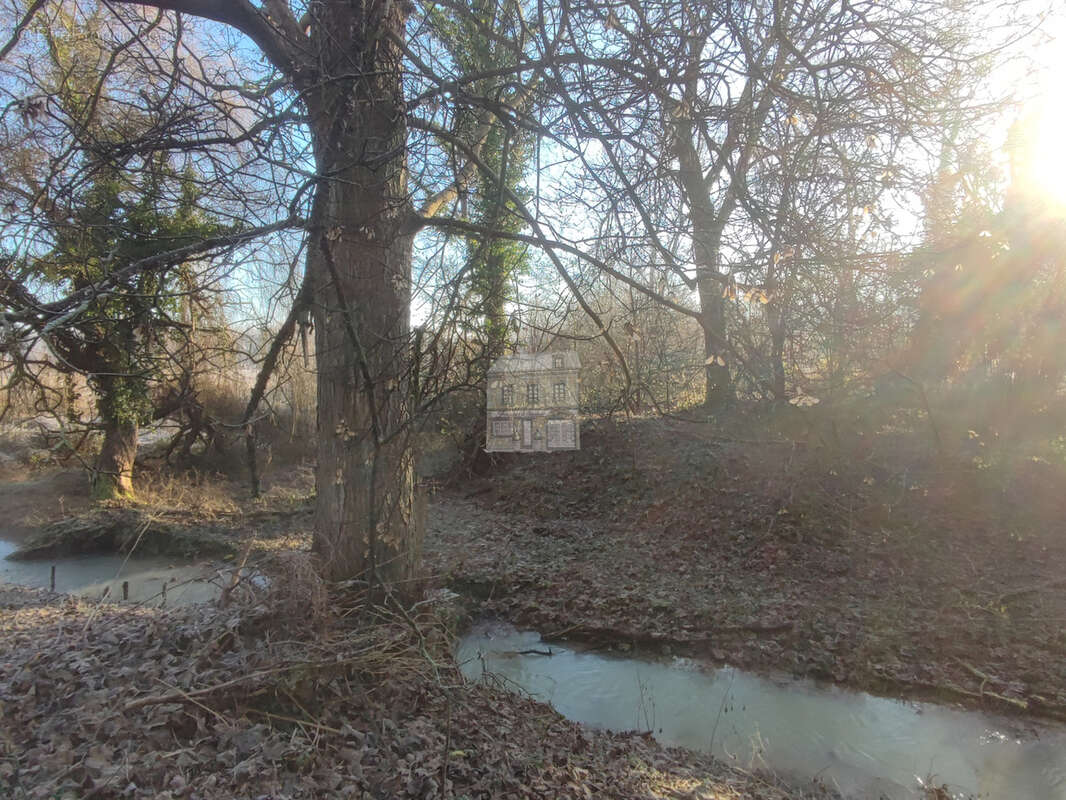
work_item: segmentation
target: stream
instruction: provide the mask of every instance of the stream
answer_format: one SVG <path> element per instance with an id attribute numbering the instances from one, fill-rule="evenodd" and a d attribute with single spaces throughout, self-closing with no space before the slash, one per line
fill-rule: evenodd
<path id="1" fill-rule="evenodd" d="M 208 562 L 196 564 L 174 558 L 109 555 L 87 555 L 23 561 L 8 560 L 6 556 L 18 549 L 15 543 L 0 538 L 0 584 L 7 583 L 36 588 L 50 588 L 51 570 L 55 566 L 55 591 L 100 600 L 107 591 L 109 601 L 120 601 L 123 596 L 123 582 L 127 583 L 128 602 L 171 606 L 213 601 L 221 594 L 223 567 Z"/>
<path id="2" fill-rule="evenodd" d="M 540 635 L 493 622 L 476 625 L 461 641 L 456 655 L 468 679 L 495 681 L 546 702 L 571 720 L 604 729 L 651 731 L 660 742 L 708 752 L 746 768 L 762 768 L 801 783 L 817 779 L 848 797 L 899 800 L 919 797 L 921 784 L 947 785 L 953 796 L 1019 800 L 1066 800 L 1066 729 L 927 703 L 902 702 L 800 680 L 767 678 L 730 667 L 717 668 L 687 659 L 657 660 L 619 657 L 541 641 Z M 16 544 L 0 539 L 0 582 L 48 589 L 55 565 L 55 590 L 94 599 L 121 600 L 123 582 L 128 582 L 128 602 L 156 605 L 188 604 L 216 600 L 228 573 L 225 566 L 164 558 L 97 555 L 29 561 L 7 561 Z M 550 656 L 519 651 L 550 651 Z"/>
<path id="3" fill-rule="evenodd" d="M 616 657 L 542 642 L 539 635 L 494 623 L 481 623 L 462 638 L 456 655 L 469 679 L 495 681 L 546 702 L 571 720 L 615 731 L 650 730 L 661 743 L 703 751 L 746 768 L 763 768 L 801 784 L 815 778 L 849 797 L 898 800 L 920 797 L 921 784 L 946 785 L 953 796 L 1021 800 L 1066 800 L 1066 728 L 1047 726 L 934 704 L 897 701 L 800 680 L 775 680 L 728 667 L 717 668 L 687 659 L 655 660 Z M 551 651 L 551 655 L 517 654 L 529 650 Z"/>

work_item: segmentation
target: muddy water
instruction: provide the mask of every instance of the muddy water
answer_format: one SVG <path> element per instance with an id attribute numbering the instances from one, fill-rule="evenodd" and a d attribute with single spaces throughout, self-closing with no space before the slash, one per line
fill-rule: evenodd
<path id="1" fill-rule="evenodd" d="M 123 597 L 122 584 L 127 581 L 129 602 L 162 605 L 188 604 L 215 600 L 221 592 L 222 582 L 219 569 L 211 564 L 195 565 L 179 560 L 158 557 L 126 557 L 117 555 L 95 555 L 28 561 L 10 561 L 5 557 L 16 549 L 15 543 L 0 539 L 0 582 L 47 589 L 50 585 L 51 567 L 55 566 L 55 591 L 99 600 L 107 591 L 109 600 L 120 601 Z"/>
<path id="2" fill-rule="evenodd" d="M 918 798 L 922 780 L 947 785 L 953 796 L 1024 800 L 1066 800 L 1066 728 L 1040 728 L 992 716 L 923 703 L 906 703 L 799 681 L 776 681 L 730 668 L 705 668 L 685 659 L 658 662 L 612 657 L 541 643 L 539 635 L 486 624 L 471 631 L 460 643 L 458 655 L 468 678 L 498 680 L 550 703 L 563 715 L 588 725 L 615 730 L 651 730 L 662 743 L 711 752 L 745 767 L 762 767 L 801 782 L 815 778 L 853 798 Z M 517 655 L 518 651 L 551 649 L 552 655 Z"/>

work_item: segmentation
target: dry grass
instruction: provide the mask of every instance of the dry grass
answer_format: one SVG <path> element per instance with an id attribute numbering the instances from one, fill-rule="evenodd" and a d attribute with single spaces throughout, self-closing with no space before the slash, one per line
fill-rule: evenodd
<path id="1" fill-rule="evenodd" d="M 276 463 L 273 471 L 264 476 L 265 489 L 259 499 L 259 504 L 270 508 L 283 508 L 304 503 L 314 495 L 315 486 L 314 463 L 307 460 L 301 460 L 294 463 Z"/>
<path id="2" fill-rule="evenodd" d="M 286 621 L 303 623 L 317 629 L 323 628 L 332 616 L 326 584 L 319 575 L 315 557 L 309 553 L 300 551 L 274 552 L 266 566 L 271 577 L 268 593 L 269 602 Z"/>
<path id="3" fill-rule="evenodd" d="M 203 473 L 193 470 L 177 473 L 162 469 L 142 469 L 135 476 L 136 504 L 148 510 L 167 511 L 179 511 L 193 514 L 206 520 L 213 520 L 221 516 L 239 514 L 242 510 L 241 495 L 247 495 L 247 489 L 221 475 Z"/>

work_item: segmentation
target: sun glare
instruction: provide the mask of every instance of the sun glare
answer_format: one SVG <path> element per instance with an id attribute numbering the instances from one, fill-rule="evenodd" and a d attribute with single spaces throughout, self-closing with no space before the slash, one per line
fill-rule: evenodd
<path id="1" fill-rule="evenodd" d="M 1027 137 L 1029 146 L 1027 178 L 1035 190 L 1057 206 L 1059 210 L 1066 209 L 1066 126 L 1066 92 L 1059 90 L 1059 97 L 1046 99 L 1030 119 L 1031 128 Z"/>
<path id="2" fill-rule="evenodd" d="M 1054 54 L 1043 76 L 1042 89 L 1024 117 L 1021 160 L 1022 177 L 1034 192 L 1041 196 L 1059 212 L 1066 210 L 1066 111 L 1066 25 L 1061 18 L 1057 24 L 1058 31 L 1045 46 L 1047 53 Z"/>

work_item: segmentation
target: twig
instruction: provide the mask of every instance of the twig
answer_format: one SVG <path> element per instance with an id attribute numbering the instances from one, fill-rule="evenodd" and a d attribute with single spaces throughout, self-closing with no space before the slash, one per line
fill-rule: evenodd
<path id="1" fill-rule="evenodd" d="M 981 700 L 989 697 L 1001 702 L 1012 706 L 1021 710 L 1029 710 L 1029 704 L 1027 700 L 1009 697 L 992 691 L 984 691 L 980 693 L 964 689 L 951 684 L 945 684 L 944 686 L 935 688 L 945 689 L 949 691 L 963 696 L 972 697 Z"/>
<path id="2" fill-rule="evenodd" d="M 392 600 L 394 604 L 408 625 L 417 637 L 421 653 L 432 667 L 438 684 L 442 682 L 441 680 L 439 667 L 436 661 L 429 653 L 424 636 L 420 628 L 400 602 L 394 597 L 390 591 L 387 595 L 387 598 Z"/>
<path id="3" fill-rule="evenodd" d="M 441 770 L 441 781 L 440 796 L 442 800 L 447 797 L 448 764 L 451 746 L 451 702 L 449 697 L 445 694 L 446 715 L 445 738 L 443 752 Z"/>
<path id="4" fill-rule="evenodd" d="M 959 658 L 953 657 L 955 661 L 966 669 L 976 677 L 981 679 L 982 682 L 978 691 L 982 697 L 985 695 L 985 687 L 988 682 L 1003 683 L 1003 682 L 992 677 Z"/>
<path id="5" fill-rule="evenodd" d="M 544 639 L 549 640 L 558 639 L 569 633 L 581 628 L 582 628 L 581 622 L 555 632 L 553 632 L 543 637 Z"/>
<path id="6" fill-rule="evenodd" d="M 145 706 L 173 702 L 190 701 L 195 703 L 195 698 L 207 696 L 251 680 L 308 665 L 302 664 L 291 664 L 241 676 L 222 683 L 200 689 L 187 692 L 180 690 L 162 695 L 154 695 L 138 698 L 126 703 L 124 710 L 128 712 Z"/>
<path id="7" fill-rule="evenodd" d="M 239 562 L 231 574 L 231 579 L 228 586 L 223 587 L 218 603 L 220 608 L 225 608 L 228 604 L 232 593 L 241 582 L 241 574 L 246 566 L 253 545 L 252 541 L 248 541 L 243 549 L 243 553 Z"/>
<path id="8" fill-rule="evenodd" d="M 200 702 L 178 687 L 172 685 L 161 679 L 156 678 L 158 682 L 170 689 L 175 693 L 183 696 L 187 701 L 196 705 L 214 716 L 222 722 L 229 722 L 226 717 L 219 712 Z"/>
<path id="9" fill-rule="evenodd" d="M 736 675 L 736 669 L 732 668 L 730 674 L 730 681 L 723 694 L 712 730 L 710 740 L 707 750 L 713 752 L 715 738 L 718 727 Z"/>
<path id="10" fill-rule="evenodd" d="M 22 34 L 31 23 L 35 15 L 45 4 L 46 0 L 34 0 L 23 16 L 15 27 L 9 40 L 0 51 L 0 61 L 3 61 L 11 51 L 17 44 Z"/>
<path id="11" fill-rule="evenodd" d="M 1045 589 L 1066 585 L 1066 578 L 1061 578 L 1033 586 L 1015 590 L 1001 594 L 996 601 L 996 605 L 1001 605 L 1010 599 L 1015 599 L 1024 595 L 1041 591 Z"/>
<path id="12" fill-rule="evenodd" d="M 339 660 L 305 661 L 295 662 L 245 675 L 211 686 L 186 692 L 174 692 L 163 695 L 154 695 L 137 698 L 126 703 L 124 710 L 129 711 L 154 704 L 189 701 L 231 688 L 242 683 L 271 675 L 297 669 L 315 670 L 322 669 L 332 669 L 353 664 L 366 663 L 370 654 L 381 655 L 383 644 L 379 641 L 375 641 L 363 648 L 352 653 L 351 657 Z"/>
<path id="13" fill-rule="evenodd" d="M 248 708 L 247 711 L 265 716 L 272 719 L 276 719 L 300 725 L 304 725 L 328 732 L 337 735 L 343 735 L 344 731 L 318 722 L 307 720 L 303 720 L 285 715 L 265 711 L 255 708 Z"/>
<path id="14" fill-rule="evenodd" d="M 150 515 L 141 528 L 133 544 L 127 552 L 116 574 L 115 578 L 120 577 L 127 564 L 140 542 L 144 534 L 154 520 L 154 516 Z M 106 589 L 104 594 L 97 603 L 86 620 L 82 630 L 83 635 L 87 632 L 91 624 L 109 593 Z"/>
<path id="15" fill-rule="evenodd" d="M 770 623 L 766 624 L 758 623 L 712 628 L 708 632 L 717 634 L 740 633 L 744 632 L 758 634 L 767 634 L 789 632 L 794 629 L 794 623 L 790 622 L 784 623 Z M 693 640 L 696 641 L 709 641 L 709 639 Z"/>

